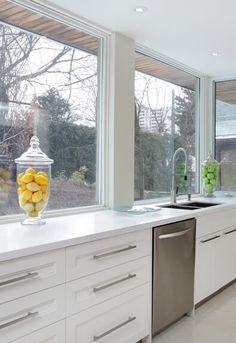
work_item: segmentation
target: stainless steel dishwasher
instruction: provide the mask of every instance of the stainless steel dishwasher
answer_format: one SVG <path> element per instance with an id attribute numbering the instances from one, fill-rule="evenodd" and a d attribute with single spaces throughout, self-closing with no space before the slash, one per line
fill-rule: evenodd
<path id="1" fill-rule="evenodd" d="M 155 335 L 186 314 L 192 311 L 193 307 L 194 275 L 195 247 L 195 241 L 196 219 L 191 219 L 157 227 L 153 229 L 153 310 L 152 333 Z"/>

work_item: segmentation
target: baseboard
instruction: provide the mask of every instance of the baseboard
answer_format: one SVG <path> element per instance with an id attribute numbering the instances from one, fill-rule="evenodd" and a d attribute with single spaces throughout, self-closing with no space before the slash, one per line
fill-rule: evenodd
<path id="1" fill-rule="evenodd" d="M 219 294 L 226 289 L 231 286 L 236 282 L 236 279 L 234 279 L 234 280 L 224 286 L 206 298 L 202 300 L 198 303 L 195 305 L 195 309 L 199 308 L 201 306 L 213 298 L 217 295 Z"/>

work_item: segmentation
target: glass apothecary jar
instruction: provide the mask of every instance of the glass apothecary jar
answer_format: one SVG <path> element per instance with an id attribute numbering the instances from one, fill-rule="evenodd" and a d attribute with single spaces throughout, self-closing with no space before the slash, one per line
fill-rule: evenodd
<path id="1" fill-rule="evenodd" d="M 219 172 L 219 166 L 218 162 L 214 159 L 213 158 L 211 154 L 209 154 L 207 158 L 202 164 L 201 166 L 202 170 L 202 177 L 204 193 L 205 196 L 210 197 L 214 196 L 214 192 L 216 188 L 218 182 Z"/>
<path id="2" fill-rule="evenodd" d="M 228 158 L 224 157 L 219 164 L 219 170 L 220 190 L 225 192 L 225 196 L 232 196 L 232 193 L 231 193 L 234 188 L 234 187 L 236 180 L 236 171 L 235 164 L 231 161 Z"/>
<path id="3" fill-rule="evenodd" d="M 22 224 L 29 225 L 41 225 L 45 223 L 45 221 L 41 219 L 41 214 L 46 208 L 49 196 L 51 172 L 51 165 L 53 162 L 40 148 L 39 139 L 35 136 L 33 136 L 30 141 L 30 148 L 18 158 L 15 161 L 17 165 L 17 173 L 18 195 L 19 204 L 22 209 L 26 213 L 26 217 Z"/>

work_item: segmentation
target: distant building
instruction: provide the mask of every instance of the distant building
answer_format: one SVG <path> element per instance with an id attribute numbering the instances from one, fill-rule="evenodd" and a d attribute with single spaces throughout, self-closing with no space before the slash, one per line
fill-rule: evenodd
<path id="1" fill-rule="evenodd" d="M 149 108 L 145 106 L 141 106 L 139 114 L 139 127 L 143 130 L 151 132 L 155 132 L 161 124 L 162 113 L 162 109 L 158 109 L 156 110 Z"/>

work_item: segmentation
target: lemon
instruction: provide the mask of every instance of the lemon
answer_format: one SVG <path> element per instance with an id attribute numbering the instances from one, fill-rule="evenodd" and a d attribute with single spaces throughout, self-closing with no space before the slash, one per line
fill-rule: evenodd
<path id="1" fill-rule="evenodd" d="M 43 193 L 42 197 L 45 202 L 47 201 L 48 197 L 48 192 L 44 192 L 46 193 Z"/>
<path id="2" fill-rule="evenodd" d="M 26 187 L 27 189 L 33 192 L 39 191 L 40 190 L 40 186 L 36 183 L 35 182 L 31 182 L 27 184 Z"/>
<path id="3" fill-rule="evenodd" d="M 22 200 L 28 201 L 29 200 L 32 198 L 32 192 L 28 190 L 27 190 L 23 191 L 23 192 L 21 196 Z"/>
<path id="4" fill-rule="evenodd" d="M 45 206 L 45 202 L 42 200 L 41 201 L 35 204 L 35 210 L 39 212 L 43 210 Z"/>
<path id="5" fill-rule="evenodd" d="M 38 175 L 38 173 L 35 177 L 35 182 L 39 185 L 48 185 L 48 178 L 43 175 Z"/>
<path id="6" fill-rule="evenodd" d="M 21 185 L 21 179 L 24 175 L 23 171 L 21 174 L 20 172 L 17 176 L 17 181 L 18 185 Z"/>
<path id="7" fill-rule="evenodd" d="M 48 192 L 48 186 L 46 185 L 41 185 L 41 188 L 42 192 Z"/>
<path id="8" fill-rule="evenodd" d="M 19 203 L 22 208 L 24 207 L 24 206 L 27 202 L 27 200 L 23 199 L 22 196 L 22 194 L 19 198 Z"/>
<path id="9" fill-rule="evenodd" d="M 20 178 L 20 182 L 29 183 L 33 181 L 34 180 L 34 176 L 33 175 L 28 173 L 29 174 L 25 174 Z"/>
<path id="10" fill-rule="evenodd" d="M 32 168 L 28 168 L 25 172 L 25 174 L 32 174 L 32 175 L 36 174 L 36 170 Z"/>
<path id="11" fill-rule="evenodd" d="M 38 216 L 38 212 L 36 211 L 31 211 L 33 212 L 29 212 L 28 215 L 30 217 L 37 217 Z"/>
<path id="12" fill-rule="evenodd" d="M 34 193 L 33 192 L 32 198 L 32 202 L 37 203 L 42 200 L 43 196 L 43 195 L 42 191 L 38 191 Z"/>
<path id="13" fill-rule="evenodd" d="M 31 203 L 26 203 L 23 207 L 24 210 L 28 213 L 34 211 L 34 205 Z"/>
<path id="14" fill-rule="evenodd" d="M 48 178 L 48 174 L 46 172 L 40 171 L 42 172 L 38 172 L 37 175 L 41 175 L 47 178 Z"/>

